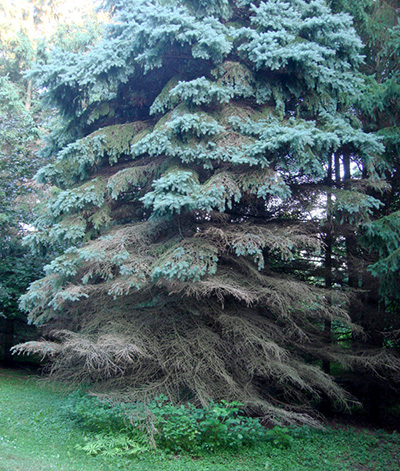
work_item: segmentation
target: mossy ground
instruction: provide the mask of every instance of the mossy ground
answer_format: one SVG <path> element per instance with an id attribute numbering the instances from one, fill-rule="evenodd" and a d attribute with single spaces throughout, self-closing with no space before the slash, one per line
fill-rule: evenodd
<path id="1" fill-rule="evenodd" d="M 239 451 L 214 454 L 194 458 L 189 456 L 168 456 L 160 452 L 143 455 L 139 458 L 132 459 L 92 457 L 76 449 L 77 445 L 84 443 L 85 432 L 77 428 L 75 424 L 66 420 L 60 410 L 69 391 L 61 385 L 56 385 L 38 381 L 36 376 L 0 369 L 0 471 L 114 471 L 120 469 L 128 471 L 150 470 L 155 471 L 259 471 L 263 470 L 274 471 L 398 471 L 400 467 L 400 434 L 389 434 L 385 432 L 342 427 L 335 429 L 318 430 L 300 429 L 289 449 L 274 448 L 270 443 Z"/>

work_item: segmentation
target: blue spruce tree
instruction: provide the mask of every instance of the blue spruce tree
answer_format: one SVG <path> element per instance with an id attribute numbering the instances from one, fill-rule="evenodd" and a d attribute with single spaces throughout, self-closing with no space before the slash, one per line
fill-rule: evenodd
<path id="1" fill-rule="evenodd" d="M 186 399 L 206 405 L 212 399 L 241 400 L 249 410 L 256 410 L 275 420 L 310 421 L 305 404 L 324 396 L 345 404 L 349 395 L 319 366 L 334 361 L 351 368 L 364 360 L 332 340 L 332 328 L 358 333 L 348 314 L 349 293 L 322 282 L 318 272 L 327 248 L 321 235 L 321 219 L 336 217 L 355 228 L 366 223 L 380 202 L 366 191 L 382 185 L 378 166 L 382 145 L 375 135 L 364 132 L 351 106 L 357 96 L 361 80 L 356 70 L 362 61 L 360 41 L 347 14 L 333 14 L 323 0 L 210 1 L 124 0 L 103 2 L 113 16 L 102 41 L 83 54 L 57 50 L 49 63 L 37 67 L 33 74 L 45 93 L 45 102 L 58 109 L 64 125 L 49 135 L 43 154 L 54 159 L 37 173 L 38 180 L 54 186 L 53 195 L 28 241 L 35 251 L 49 246 L 61 252 L 46 268 L 46 277 L 34 283 L 21 302 L 33 322 L 44 325 L 53 337 L 46 341 L 26 344 L 16 350 L 40 352 L 51 358 L 51 370 L 65 378 L 93 383 L 131 400 L 165 393 L 173 400 Z M 362 166 L 364 173 L 343 188 L 333 188 L 330 182 L 332 156 L 346 149 L 353 166 Z"/>

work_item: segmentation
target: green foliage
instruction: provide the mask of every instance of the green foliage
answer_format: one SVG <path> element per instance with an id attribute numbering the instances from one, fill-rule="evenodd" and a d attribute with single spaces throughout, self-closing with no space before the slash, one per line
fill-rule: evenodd
<path id="1" fill-rule="evenodd" d="M 386 216 L 372 222 L 364 226 L 365 232 L 368 242 L 372 244 L 376 250 L 378 250 L 380 256 L 384 256 L 397 250 L 400 244 L 400 211 L 396 211 Z"/>
<path id="2" fill-rule="evenodd" d="M 18 297 L 25 292 L 30 283 L 42 275 L 43 260 L 39 257 L 32 256 L 27 249 L 22 246 L 21 241 L 24 234 L 23 224 L 30 224 L 33 219 L 33 199 L 41 193 L 32 183 L 32 178 L 40 163 L 35 153 L 39 136 L 39 130 L 31 113 L 25 108 L 24 95 L 19 84 L 12 81 L 10 77 L 17 80 L 13 73 L 6 77 L 1 75 L 12 70 L 3 70 L 8 67 L 13 68 L 18 66 L 7 61 L 5 51 L 0 51 L 2 58 L 0 62 L 0 316 L 10 319 L 16 318 L 25 319 L 27 315 L 18 309 Z M 9 338 L 3 348 L 9 349 L 14 339 Z M 21 69 L 15 69 L 16 75 L 22 73 Z M 15 56 L 23 52 L 15 50 Z M 4 356 L 10 355 L 7 350 Z"/>
<path id="3" fill-rule="evenodd" d="M 42 260 L 35 258 L 25 249 L 21 245 L 20 241 L 16 239 L 11 242 L 3 243 L 1 247 L 0 280 L 0 317 L 15 318 L 13 317 L 25 318 L 24 313 L 18 310 L 18 301 L 20 296 L 26 289 L 30 283 L 42 275 Z"/>
<path id="4" fill-rule="evenodd" d="M 143 137 L 141 133 L 146 129 L 146 125 L 139 123 L 128 123 L 124 125 L 118 125 L 108 126 L 97 131 L 85 137 L 67 145 L 63 150 L 59 152 L 55 161 L 41 168 L 35 178 L 41 183 L 50 183 L 62 186 L 68 186 L 87 179 L 93 169 L 100 165 L 106 160 L 112 165 L 118 162 L 120 158 L 129 153 L 130 147 L 136 136 Z"/>
<path id="5" fill-rule="evenodd" d="M 117 433 L 107 433 L 97 434 L 92 437 L 85 437 L 86 444 L 82 445 L 77 445 L 77 449 L 85 452 L 92 456 L 101 455 L 108 458 L 123 457 L 131 457 L 136 456 L 148 451 L 148 445 L 145 443 L 140 443 L 144 441 L 142 437 L 131 437 L 126 433 L 121 432 Z"/>
<path id="6" fill-rule="evenodd" d="M 400 297 L 399 288 L 400 255 L 400 235 L 399 210 L 395 212 L 369 223 L 364 226 L 365 231 L 364 242 L 369 248 L 370 251 L 374 250 L 378 253 L 379 259 L 374 264 L 370 265 L 369 270 L 373 275 L 379 279 L 381 296 L 388 305 L 395 300 L 399 301 Z"/>
<path id="7" fill-rule="evenodd" d="M 67 400 L 63 406 L 62 411 L 66 418 L 72 421 L 80 427 L 98 433 L 106 431 L 109 432 L 117 432 L 126 427 L 126 417 L 124 413 L 124 409 L 119 405 L 104 401 L 100 401 L 96 397 L 90 396 L 81 391 L 76 391 L 68 396 Z"/>
<path id="8" fill-rule="evenodd" d="M 0 443 L 2 467 L 10 471 L 17 471 L 21 466 L 32 471 L 47 471 L 56 469 L 60 471 L 110 471 L 110 467 L 101 457 L 92 457 L 76 449 L 77 444 L 84 443 L 84 432 L 67 420 L 62 412 L 68 393 L 61 385 L 52 387 L 40 381 L 37 377 L 23 373 L 10 370 L 0 370 Z M 120 464 L 116 462 L 111 468 L 115 468 Z"/>
<path id="9" fill-rule="evenodd" d="M 208 408 L 197 408 L 191 404 L 176 406 L 168 402 L 167 397 L 159 397 L 149 406 L 149 410 L 155 417 L 154 425 L 156 430 L 154 439 L 159 447 L 171 452 L 194 452 L 202 450 L 216 451 L 221 448 L 236 448 L 253 444 L 264 439 L 268 434 L 258 420 L 243 416 L 240 410 L 242 404 L 235 402 L 229 403 L 225 401 L 221 403 L 211 403 Z M 276 444 L 282 443 L 278 434 L 272 439 L 277 440 Z"/>
<path id="10" fill-rule="evenodd" d="M 174 246 L 163 255 L 153 271 L 152 276 L 153 279 L 164 278 L 176 278 L 185 281 L 189 280 L 198 281 L 207 273 L 213 274 L 216 272 L 218 259 L 216 249 L 211 245 L 205 244 L 200 241 L 195 244 L 195 248 L 192 244 L 182 244 L 178 247 Z"/>
<path id="11" fill-rule="evenodd" d="M 104 25 L 99 17 L 95 15 L 94 11 L 89 11 L 81 17 L 81 24 L 71 24 L 70 19 L 67 17 L 61 18 L 62 22 L 59 22 L 58 26 L 50 40 L 50 46 L 76 52 L 81 51 L 93 46 L 100 38 L 103 32 Z M 90 8 L 90 4 L 83 4 L 82 7 L 86 9 Z"/>
<path id="12" fill-rule="evenodd" d="M 203 77 L 186 82 L 180 80 L 176 85 L 176 80 L 172 79 L 161 93 L 155 100 L 150 109 L 151 114 L 161 113 L 176 106 L 183 101 L 189 106 L 216 103 L 222 104 L 227 103 L 234 97 L 249 97 L 254 92 L 249 83 L 252 79 L 251 72 L 240 64 L 233 64 L 229 63 L 217 69 L 215 74 L 221 74 L 222 76 L 217 83 L 215 83 Z M 231 70 L 236 68 L 234 75 Z"/>
<path id="13" fill-rule="evenodd" d="M 354 23 L 365 45 L 365 63 L 361 69 L 364 76 L 364 81 L 354 108 L 361 119 L 363 129 L 376 132 L 382 140 L 385 147 L 380 159 L 380 167 L 384 168 L 387 184 L 379 193 L 370 188 L 365 189 L 368 195 L 381 200 L 379 207 L 375 206 L 369 218 L 365 219 L 360 239 L 360 250 L 367 261 L 364 274 L 359 277 L 358 286 L 371 290 L 370 300 L 379 298 L 379 305 L 365 307 L 363 323 L 375 343 L 394 350 L 398 344 L 398 331 L 400 320 L 398 315 L 399 291 L 399 253 L 398 224 L 400 203 L 399 192 L 399 157 L 400 145 L 398 123 L 400 115 L 399 100 L 400 81 L 399 54 L 399 23 L 398 5 L 396 1 L 381 1 L 365 0 L 354 2 L 347 0 L 330 0 L 334 11 L 346 11 L 352 14 L 355 19 Z M 378 332 L 385 332 L 385 341 Z"/>
<path id="14" fill-rule="evenodd" d="M 6 226 L 17 226 L 15 219 L 22 221 L 27 221 L 27 208 L 17 202 L 20 197 L 33 192 L 32 188 L 25 183 L 31 178 L 40 163 L 34 155 L 36 148 L 36 141 L 39 136 L 38 130 L 30 113 L 25 109 L 20 91 L 7 77 L 0 77 L 0 206 L 0 230 L 4 230 Z"/>
<path id="15" fill-rule="evenodd" d="M 381 201 L 369 195 L 354 191 L 340 190 L 334 190 L 335 200 L 331 209 L 338 214 L 338 218 L 342 223 L 346 220 L 353 224 L 356 221 L 368 221 L 374 210 L 379 209 L 382 205 Z"/>
<path id="16" fill-rule="evenodd" d="M 238 449 L 266 441 L 270 441 L 276 447 L 288 448 L 293 439 L 291 430 L 279 427 L 269 430 L 265 429 L 258 419 L 246 417 L 240 409 L 242 404 L 235 402 L 212 403 L 206 408 L 199 408 L 189 403 L 179 406 L 171 404 L 165 396 L 158 397 L 148 405 L 134 404 L 112 404 L 108 402 L 102 402 L 95 398 L 79 393 L 71 394 L 62 409 L 67 418 L 91 434 L 86 438 L 87 443 L 78 448 L 92 455 L 101 454 L 108 456 L 132 456 L 150 450 L 152 442 L 158 448 L 168 453 L 183 453 L 196 454 L 204 452 L 216 452 L 221 449 Z"/>
<path id="17" fill-rule="evenodd" d="M 104 204 L 104 196 L 106 187 L 106 183 L 100 179 L 96 179 L 77 189 L 67 190 L 58 194 L 56 199 L 50 204 L 50 210 L 53 216 L 56 217 L 63 213 L 66 214 L 88 207 L 92 205 L 100 207 Z"/>
<path id="18" fill-rule="evenodd" d="M 300 71 L 304 78 L 306 86 L 337 90 L 345 88 L 348 93 L 355 93 L 354 77 L 350 78 L 351 82 L 346 82 L 350 77 L 348 73 L 349 62 L 353 65 L 360 64 L 362 57 L 356 52 L 362 43 L 351 33 L 352 29 L 351 18 L 346 15 L 337 15 L 333 18 L 328 8 L 321 2 L 307 2 L 303 1 L 289 2 L 270 1 L 261 2 L 259 6 L 251 6 L 254 15 L 251 20 L 256 29 L 242 28 L 232 31 L 235 39 L 243 43 L 237 49 L 252 62 L 257 70 L 266 68 L 274 70 L 286 68 Z M 336 55 L 335 63 L 336 73 L 332 73 L 332 58 Z M 330 28 L 325 28 L 329 20 Z"/>
<path id="19" fill-rule="evenodd" d="M 126 408 L 120 405 L 98 400 L 78 391 L 69 396 L 67 402 L 62 406 L 62 411 L 66 418 L 72 421 L 86 433 L 85 439 L 85 443 L 77 445 L 76 448 L 94 456 L 101 455 L 111 458 L 118 456 L 131 457 L 144 453 L 150 449 L 149 441 L 143 432 L 132 427 L 128 417 Z"/>

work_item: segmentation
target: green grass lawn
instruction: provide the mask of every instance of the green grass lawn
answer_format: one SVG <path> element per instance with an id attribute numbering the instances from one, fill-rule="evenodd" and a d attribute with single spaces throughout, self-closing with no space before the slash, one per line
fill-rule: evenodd
<path id="1" fill-rule="evenodd" d="M 77 445 L 84 443 L 85 433 L 72 422 L 68 421 L 60 411 L 69 392 L 60 385 L 51 385 L 37 380 L 35 376 L 18 373 L 6 370 L 0 370 L 0 471 L 112 471 L 120 469 L 124 470 L 179 471 L 259 471 L 263 470 L 274 471 L 367 471 L 371 470 L 392 471 L 400 471 L 400 435 L 377 431 L 359 430 L 347 428 L 319 430 L 301 429 L 289 449 L 275 448 L 269 443 L 236 452 L 228 452 L 194 458 L 187 456 L 167 456 L 161 452 L 147 454 L 132 459 L 92 457 L 77 449 Z"/>

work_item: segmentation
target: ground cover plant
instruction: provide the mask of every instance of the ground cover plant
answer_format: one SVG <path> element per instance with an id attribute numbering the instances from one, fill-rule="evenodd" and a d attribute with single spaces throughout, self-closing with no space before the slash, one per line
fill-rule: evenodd
<path id="1" fill-rule="evenodd" d="M 338 471 L 397 471 L 400 457 L 400 436 L 395 433 L 341 427 L 336 429 L 328 428 L 319 430 L 305 427 L 290 430 L 290 446 L 278 446 L 271 441 L 259 442 L 257 446 L 220 448 L 216 453 L 212 450 L 197 453 L 154 451 L 132 456 L 91 454 L 84 451 L 85 437 L 92 437 L 99 433 L 112 433 L 114 427 L 123 431 L 123 423 L 116 412 L 120 409 L 104 405 L 95 407 L 92 399 L 76 394 L 71 397 L 71 390 L 62 385 L 39 382 L 30 375 L 0 370 L 0 471 L 114 471 L 118 469 L 129 471 L 150 470 L 159 471 L 288 471 Z M 89 400 L 92 412 L 88 412 Z M 66 413 L 71 415 L 68 420 Z"/>
<path id="2" fill-rule="evenodd" d="M 178 405 L 171 404 L 165 396 L 160 397 L 149 403 L 123 404 L 115 404 L 78 392 L 70 395 L 62 409 L 68 418 L 87 431 L 91 433 L 91 438 L 87 438 L 88 443 L 80 448 L 91 454 L 137 455 L 148 451 L 157 449 L 170 453 L 179 453 L 184 452 L 194 455 L 225 449 L 238 449 L 270 441 L 276 447 L 288 447 L 292 440 L 289 429 L 275 426 L 271 431 L 263 426 L 258 418 L 246 417 L 241 410 L 242 404 L 234 402 L 210 403 L 208 407 L 196 407 L 190 403 Z"/>

